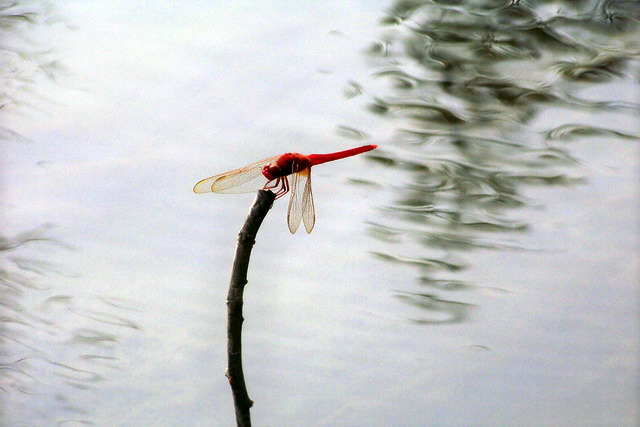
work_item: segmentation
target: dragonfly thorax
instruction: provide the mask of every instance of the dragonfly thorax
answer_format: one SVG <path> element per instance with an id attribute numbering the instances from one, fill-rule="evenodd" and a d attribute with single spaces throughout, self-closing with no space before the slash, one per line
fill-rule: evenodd
<path id="1" fill-rule="evenodd" d="M 274 162 L 264 165 L 262 169 L 262 173 L 268 180 L 272 180 L 290 175 L 295 172 L 299 172 L 308 168 L 311 164 L 307 156 L 297 153 L 286 153 L 282 155 Z"/>

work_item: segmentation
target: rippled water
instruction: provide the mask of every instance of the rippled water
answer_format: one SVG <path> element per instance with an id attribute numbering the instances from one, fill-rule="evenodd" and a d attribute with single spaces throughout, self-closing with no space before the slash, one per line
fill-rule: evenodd
<path id="1" fill-rule="evenodd" d="M 407 172 L 404 182 L 394 188 L 398 198 L 372 226 L 371 232 L 381 239 L 399 244 L 398 250 L 377 254 L 383 260 L 417 267 L 420 282 L 433 289 L 461 290 L 475 284 L 455 279 L 468 265 L 469 252 L 485 249 L 528 249 L 517 243 L 504 243 L 512 234 L 525 232 L 533 225 L 517 212 L 536 201 L 526 199 L 528 186 L 573 186 L 583 184 L 586 177 L 569 143 L 578 140 L 610 145 L 616 140 L 637 142 L 638 96 L 620 99 L 620 89 L 611 88 L 630 80 L 637 84 L 639 5 L 631 2 L 544 2 L 538 3 L 501 1 L 467 2 L 397 2 L 382 21 L 387 31 L 369 49 L 374 74 L 387 82 L 389 86 L 371 94 L 370 110 L 389 119 L 395 128 L 388 151 L 373 158 L 383 165 Z M 418 293 L 415 302 L 428 310 L 439 305 L 424 304 L 424 294 Z M 451 316 L 458 322 L 465 316 Z M 450 310 L 461 310 L 455 303 Z M 425 248 L 416 250 L 413 243 Z"/>
<path id="2" fill-rule="evenodd" d="M 352 4 L 275 2 L 268 5 L 191 3 L 189 8 L 123 3 L 0 3 L 3 188 L 1 360 L 2 425 L 233 425 L 232 400 L 226 378 L 225 297 L 236 235 L 252 196 L 192 195 L 191 187 L 197 180 L 283 151 L 328 152 L 374 142 L 380 148 L 363 156 L 316 167 L 313 184 L 318 221 L 312 235 L 287 233 L 285 203 L 276 203 L 258 236 L 245 296 L 244 366 L 256 425 L 635 425 L 639 413 L 638 184 L 640 81 L 640 6 L 630 1 L 380 1 Z"/>

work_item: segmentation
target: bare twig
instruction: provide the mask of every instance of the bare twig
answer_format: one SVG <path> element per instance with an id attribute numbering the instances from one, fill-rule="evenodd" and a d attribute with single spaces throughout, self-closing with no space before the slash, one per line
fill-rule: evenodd
<path id="1" fill-rule="evenodd" d="M 228 313 L 228 362 L 227 377 L 232 389 L 234 400 L 237 425 L 244 427 L 251 427 L 250 410 L 254 402 L 248 396 L 243 372 L 241 352 L 241 342 L 242 324 L 244 320 L 242 313 L 244 287 L 247 282 L 247 274 L 250 256 L 257 232 L 262 222 L 272 205 L 276 194 L 267 190 L 262 190 L 258 193 L 239 235 L 227 299 Z"/>

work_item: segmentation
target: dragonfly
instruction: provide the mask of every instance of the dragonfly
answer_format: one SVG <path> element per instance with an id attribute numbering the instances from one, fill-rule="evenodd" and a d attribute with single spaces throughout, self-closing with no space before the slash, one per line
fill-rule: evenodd
<path id="1" fill-rule="evenodd" d="M 206 178 L 198 182 L 192 190 L 196 193 L 208 193 L 208 192 L 233 194 L 254 192 L 261 189 L 268 190 L 275 190 L 276 200 L 291 192 L 288 208 L 287 219 L 289 231 L 294 234 L 302 221 L 308 234 L 312 232 L 315 224 L 315 211 L 311 186 L 311 168 L 316 165 L 357 155 L 375 149 L 378 145 L 366 145 L 346 150 L 324 154 L 313 154 L 305 155 L 298 153 L 286 153 L 261 160 L 250 164 L 243 167 Z"/>

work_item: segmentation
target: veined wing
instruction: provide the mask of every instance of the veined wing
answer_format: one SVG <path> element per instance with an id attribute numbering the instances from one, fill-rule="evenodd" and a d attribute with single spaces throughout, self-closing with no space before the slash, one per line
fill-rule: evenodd
<path id="1" fill-rule="evenodd" d="M 295 233 L 303 219 L 307 233 L 312 232 L 315 222 L 315 214 L 311 186 L 311 169 L 308 168 L 291 175 L 291 195 L 288 210 L 288 224 L 290 232 Z"/>
<path id="2" fill-rule="evenodd" d="M 315 223 L 315 211 L 312 193 L 311 180 L 311 168 L 308 168 L 307 179 L 303 192 L 302 203 L 302 210 L 303 220 L 307 233 L 311 233 L 314 227 Z"/>
<path id="3" fill-rule="evenodd" d="M 258 161 L 237 169 L 219 174 L 202 180 L 195 185 L 193 189 L 194 193 L 204 193 L 208 192 L 225 193 L 248 193 L 256 191 L 264 187 L 268 180 L 263 176 L 262 171 L 263 166 L 269 163 L 276 161 L 280 156 L 274 156 L 269 158 Z"/>

